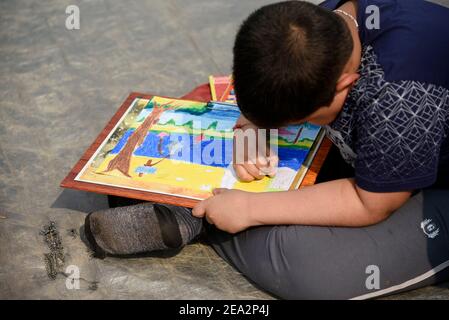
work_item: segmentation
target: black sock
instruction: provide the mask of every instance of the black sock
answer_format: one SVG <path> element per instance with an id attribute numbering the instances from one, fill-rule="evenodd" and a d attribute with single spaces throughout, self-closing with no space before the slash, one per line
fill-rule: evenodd
<path id="1" fill-rule="evenodd" d="M 197 218 L 192 216 L 191 209 L 167 205 L 147 203 L 143 203 L 132 206 L 113 208 L 90 213 L 85 220 L 85 235 L 97 257 L 103 257 L 108 254 L 113 255 L 124 255 L 142 253 L 158 250 L 180 248 L 188 243 L 201 233 L 202 225 L 202 219 Z"/>

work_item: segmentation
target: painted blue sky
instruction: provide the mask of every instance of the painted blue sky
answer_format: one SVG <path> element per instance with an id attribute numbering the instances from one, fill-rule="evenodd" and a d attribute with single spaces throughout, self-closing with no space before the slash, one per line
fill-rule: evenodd
<path id="1" fill-rule="evenodd" d="M 193 120 L 198 129 L 205 129 L 218 120 L 217 129 L 219 131 L 231 130 L 238 118 L 240 113 L 237 107 L 223 104 L 213 104 L 209 111 L 201 115 L 196 115 L 180 110 L 177 111 L 173 110 L 166 110 L 161 116 L 159 123 L 164 124 L 171 120 L 174 120 L 176 125 L 182 125 L 187 122 L 192 121 Z M 140 121 L 148 115 L 152 110 L 152 108 L 147 108 L 142 110 L 137 119 Z"/>
<path id="2" fill-rule="evenodd" d="M 164 124 L 171 120 L 174 120 L 176 125 L 182 125 L 190 121 L 194 121 L 194 128 L 201 129 L 207 129 L 210 125 L 218 120 L 217 129 L 219 131 L 230 131 L 240 115 L 239 108 L 233 105 L 217 103 L 212 103 L 208 105 L 211 106 L 210 111 L 200 115 L 196 115 L 180 110 L 166 110 L 161 116 L 159 123 Z M 291 141 L 295 139 L 297 133 L 301 125 L 296 125 L 292 126 L 289 126 L 280 130 L 279 135 Z M 306 138 L 311 140 L 315 139 L 319 131 L 320 126 L 310 125 L 304 127 L 300 137 L 300 139 Z M 146 117 L 152 110 L 152 108 L 147 108 L 142 110 L 137 119 L 140 121 Z"/>

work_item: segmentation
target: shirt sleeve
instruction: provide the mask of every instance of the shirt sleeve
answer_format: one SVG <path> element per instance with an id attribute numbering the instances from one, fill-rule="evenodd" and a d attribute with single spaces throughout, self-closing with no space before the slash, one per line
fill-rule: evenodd
<path id="1" fill-rule="evenodd" d="M 356 184 L 362 189 L 373 192 L 394 192 L 421 189 L 434 184 L 437 178 L 439 157 L 441 145 L 445 137 L 445 127 L 448 120 L 447 91 L 433 85 L 409 81 L 387 83 L 382 89 L 369 103 L 364 109 L 363 115 L 359 118 L 360 123 L 357 127 L 357 133 L 355 171 Z"/>

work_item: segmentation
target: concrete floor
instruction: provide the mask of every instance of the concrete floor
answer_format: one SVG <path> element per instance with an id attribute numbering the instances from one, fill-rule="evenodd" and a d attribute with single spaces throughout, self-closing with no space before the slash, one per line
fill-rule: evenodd
<path id="1" fill-rule="evenodd" d="M 151 256 L 142 258 L 97 260 L 91 258 L 79 236 L 69 230 L 79 230 L 87 212 L 107 207 L 106 196 L 60 189 L 59 183 L 101 130 L 131 90 L 178 97 L 206 80 L 209 74 L 226 74 L 230 72 L 231 50 L 235 31 L 242 19 L 254 9 L 271 1 L 265 0 L 183 0 L 77 1 L 57 0 L 40 1 L 8 0 L 0 3 L 0 298 L 94 299 L 98 298 L 195 299 L 272 299 L 269 295 L 259 290 L 217 256 L 211 248 L 199 243 L 188 246 L 176 255 Z M 67 290 L 63 274 L 51 281 L 47 276 L 42 254 L 49 251 L 39 232 L 51 219 L 57 223 L 66 255 L 65 265 L 77 265 L 82 279 L 79 290 Z M 428 288 L 392 298 L 443 298 L 449 296 L 446 286 Z M 81 13 L 81 29 L 70 31 L 65 28 L 65 7 L 77 3 Z"/>

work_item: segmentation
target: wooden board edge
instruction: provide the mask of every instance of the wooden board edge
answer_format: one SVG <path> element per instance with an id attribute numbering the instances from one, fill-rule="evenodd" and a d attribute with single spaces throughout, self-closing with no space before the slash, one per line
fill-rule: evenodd
<path id="1" fill-rule="evenodd" d="M 332 143 L 325 135 L 312 162 L 306 175 L 301 183 L 299 188 L 310 186 L 314 185 L 323 164 L 332 146 Z"/>

